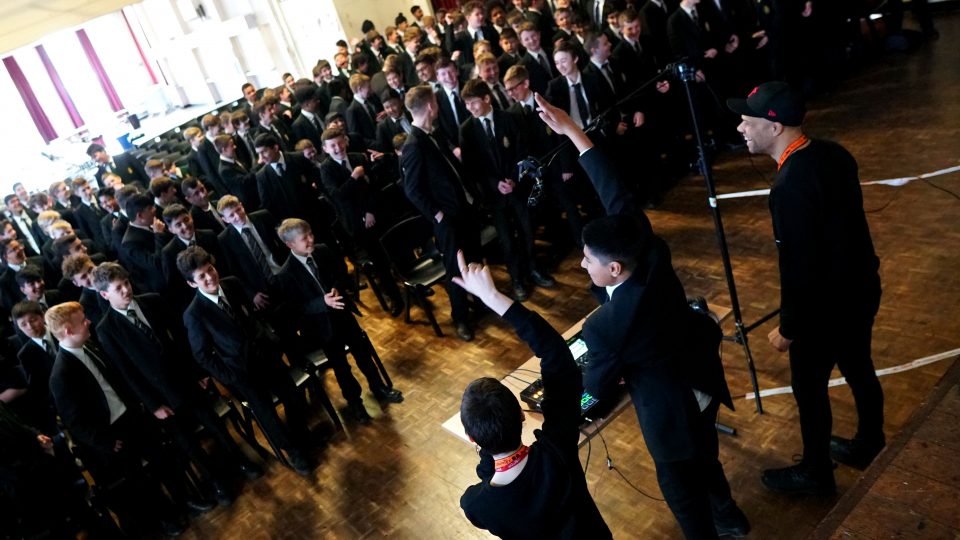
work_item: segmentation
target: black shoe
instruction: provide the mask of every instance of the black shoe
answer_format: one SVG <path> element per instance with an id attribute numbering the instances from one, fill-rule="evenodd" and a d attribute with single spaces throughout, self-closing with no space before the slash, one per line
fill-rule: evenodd
<path id="1" fill-rule="evenodd" d="M 792 466 L 776 469 L 766 469 L 761 476 L 762 483 L 770 490 L 779 493 L 795 495 L 830 495 L 835 493 L 836 487 L 832 469 L 829 465 L 821 467 L 813 467 L 803 463 Z"/>
<path id="2" fill-rule="evenodd" d="M 468 342 L 474 340 L 474 333 L 466 323 L 456 323 L 456 333 L 459 338 L 464 341 Z"/>
<path id="3" fill-rule="evenodd" d="M 404 302 L 398 299 L 391 301 L 391 307 L 389 311 L 391 317 L 396 317 L 403 313 L 405 308 Z"/>
<path id="4" fill-rule="evenodd" d="M 840 437 L 832 436 L 830 443 L 830 451 L 832 459 L 859 470 L 865 470 L 885 446 L 884 442 L 875 443 L 871 444 L 856 438 L 852 439 L 847 439 Z"/>
<path id="5" fill-rule="evenodd" d="M 219 506 L 224 507 L 231 506 L 235 499 L 231 492 L 224 486 L 218 482 L 214 482 L 212 492 Z"/>
<path id="6" fill-rule="evenodd" d="M 313 468 L 305 455 L 298 449 L 291 449 L 287 451 L 288 462 L 292 469 L 300 475 L 305 476 L 309 475 L 312 471 Z"/>
<path id="7" fill-rule="evenodd" d="M 556 283 L 555 279 L 547 274 L 536 271 L 538 270 L 534 270 L 530 272 L 530 281 L 538 287 L 545 288 L 550 288 L 555 287 Z"/>
<path id="8" fill-rule="evenodd" d="M 180 536 L 185 531 L 185 526 L 181 524 L 176 520 L 161 518 L 159 521 L 159 527 L 162 533 L 167 536 L 174 537 Z"/>
<path id="9" fill-rule="evenodd" d="M 349 404 L 345 411 L 348 417 L 359 424 L 366 425 L 371 423 L 372 419 L 371 417 L 365 408 L 362 402 Z"/>
<path id="10" fill-rule="evenodd" d="M 512 286 L 513 296 L 514 299 L 519 302 L 523 302 L 529 298 L 529 293 L 520 281 L 514 281 Z"/>
<path id="11" fill-rule="evenodd" d="M 214 505 L 212 502 L 207 500 L 202 497 L 195 497 L 191 496 L 186 498 L 184 504 L 189 511 L 197 513 L 205 513 L 213 509 Z"/>
<path id="12" fill-rule="evenodd" d="M 404 398 L 401 391 L 395 389 L 386 387 L 385 386 L 378 389 L 373 390 L 373 393 L 376 398 L 381 401 L 386 401 L 392 403 L 400 403 L 404 401 Z"/>
<path id="13" fill-rule="evenodd" d="M 751 528 L 749 521 L 741 509 L 734 504 L 730 510 L 726 512 L 722 516 L 714 518 L 714 522 L 717 533 L 719 537 L 730 537 L 739 538 L 744 537 L 750 532 Z"/>
<path id="14" fill-rule="evenodd" d="M 243 458 L 238 464 L 237 468 L 242 475 L 248 480 L 255 480 L 263 476 L 263 469 L 256 464 Z"/>

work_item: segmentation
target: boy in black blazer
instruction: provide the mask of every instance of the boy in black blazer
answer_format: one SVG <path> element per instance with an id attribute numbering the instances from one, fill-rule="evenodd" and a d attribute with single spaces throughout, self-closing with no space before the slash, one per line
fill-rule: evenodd
<path id="1" fill-rule="evenodd" d="M 63 277 L 69 280 L 82 291 L 78 300 L 83 307 L 85 313 L 92 323 L 99 323 L 108 305 L 105 299 L 100 296 L 93 283 L 93 272 L 96 265 L 89 255 L 82 253 L 66 256 L 62 264 Z"/>
<path id="2" fill-rule="evenodd" d="M 167 286 L 163 276 L 161 250 L 170 237 L 163 222 L 157 218 L 157 208 L 150 196 L 143 194 L 133 195 L 126 203 L 125 209 L 130 221 L 120 246 L 119 254 L 120 262 L 131 272 L 132 280 L 140 292 L 164 292 Z"/>
<path id="3" fill-rule="evenodd" d="M 183 493 L 182 475 L 163 454 L 157 436 L 132 392 L 101 350 L 90 339 L 90 323 L 78 302 L 69 302 L 52 307 L 44 316 L 48 328 L 60 345 L 50 378 L 50 391 L 61 419 L 77 445 L 78 454 L 97 483 L 106 486 L 122 478 L 126 480 L 107 494 L 107 505 L 118 514 L 124 532 L 135 537 L 143 535 L 145 526 L 159 525 L 165 534 L 176 535 L 183 531 L 183 524 L 169 500 L 164 496 L 159 483 L 144 472 L 142 464 L 144 458 L 158 468 L 157 474 L 172 493 Z"/>
<path id="4" fill-rule="evenodd" d="M 109 302 L 109 308 L 97 327 L 97 336 L 104 350 L 136 395 L 196 466 L 205 480 L 211 483 L 214 494 L 223 507 L 233 502 L 226 479 L 220 477 L 209 456 L 203 449 L 193 428 L 200 423 L 212 434 L 234 468 L 240 472 L 256 478 L 261 470 L 246 459 L 220 419 L 204 399 L 199 389 L 210 384 L 209 377 L 194 363 L 181 326 L 176 321 L 159 295 L 151 293 L 134 296 L 128 272 L 117 263 L 103 263 L 95 270 L 93 278 L 100 295 Z"/>
<path id="5" fill-rule="evenodd" d="M 321 346 L 332 364 L 343 394 L 350 404 L 350 410 L 357 422 L 368 423 L 370 418 L 362 404 L 359 385 L 350 373 L 344 350 L 345 345 L 349 346 L 358 367 L 367 379 L 374 396 L 381 400 L 398 403 L 403 400 L 402 393 L 385 385 L 372 359 L 368 343 L 354 315 L 360 312 L 351 300 L 340 293 L 346 278 L 346 270 L 342 259 L 336 257 L 322 244 L 316 246 L 309 224 L 300 219 L 286 219 L 278 229 L 278 234 L 291 251 L 278 277 L 287 305 L 295 310 L 295 320 L 300 322 L 300 336 L 313 347 Z"/>
<path id="6" fill-rule="evenodd" d="M 518 185 L 518 161 L 529 154 L 526 134 L 515 116 L 503 110 L 495 110 L 492 103 L 493 97 L 488 84 L 480 79 L 474 79 L 465 84 L 462 95 L 466 106 L 472 116 L 460 126 L 461 154 L 465 171 L 480 188 L 487 206 L 491 211 L 504 258 L 513 282 L 512 287 L 515 300 L 522 301 L 528 298 L 527 281 L 542 287 L 552 287 L 555 283 L 551 277 L 536 270 L 533 253 L 534 237 L 527 201 L 529 186 Z"/>
<path id="7" fill-rule="evenodd" d="M 213 231 L 196 229 L 190 212 L 183 206 L 175 203 L 164 210 L 162 218 L 173 237 L 162 249 L 162 267 L 166 285 L 166 291 L 178 308 L 185 309 L 195 294 L 181 277 L 176 265 L 176 259 L 179 253 L 191 245 L 199 245 L 216 258 L 220 258 L 220 247 L 217 235 Z"/>
<path id="8" fill-rule="evenodd" d="M 600 400 L 609 396 L 623 378 L 630 393 L 648 449 L 654 461 L 661 490 L 686 538 L 714 538 L 725 535 L 744 536 L 750 531 L 749 521 L 734 501 L 719 458 L 715 420 L 721 403 L 732 409 L 732 402 L 717 351 L 722 334 L 715 323 L 689 309 L 683 287 L 671 264 L 669 249 L 664 241 L 653 233 L 647 217 L 638 209 L 616 168 L 563 111 L 537 96 L 541 117 L 557 133 L 568 136 L 580 153 L 580 161 L 599 194 L 608 215 L 585 226 L 583 266 L 593 282 L 592 290 L 602 306 L 585 321 L 582 333 L 592 356 L 584 376 L 585 389 Z"/>
<path id="9" fill-rule="evenodd" d="M 285 451 L 291 467 L 301 475 L 308 475 L 313 468 L 306 454 L 308 431 L 304 397 L 295 386 L 281 357 L 280 340 L 275 333 L 253 316 L 254 309 L 235 278 L 220 279 L 212 257 L 200 247 L 192 246 L 180 253 L 177 260 L 178 269 L 191 287 L 197 290 L 197 295 L 183 314 L 183 321 L 194 357 L 201 366 L 228 388 L 235 397 L 248 403 L 263 431 L 276 446 Z M 280 420 L 271 396 L 276 396 L 284 406 L 286 422 Z"/>

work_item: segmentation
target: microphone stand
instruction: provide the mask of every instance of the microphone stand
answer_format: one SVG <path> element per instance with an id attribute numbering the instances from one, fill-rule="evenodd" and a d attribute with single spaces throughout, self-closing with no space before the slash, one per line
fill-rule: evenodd
<path id="1" fill-rule="evenodd" d="M 583 130 L 587 134 L 598 129 L 603 118 L 612 113 L 618 111 L 619 107 L 657 82 L 663 80 L 669 76 L 680 80 L 684 86 L 698 150 L 700 170 L 705 182 L 710 210 L 712 215 L 735 323 L 734 335 L 722 339 L 740 344 L 744 350 L 747 366 L 755 396 L 757 414 L 763 414 L 762 406 L 756 370 L 747 335 L 751 331 L 777 314 L 777 310 L 765 316 L 755 323 L 749 326 L 744 325 L 723 224 L 720 212 L 712 174 L 712 169 L 701 134 L 698 110 L 693 95 L 692 83 L 696 81 L 696 70 L 684 59 L 669 65 L 594 118 Z M 533 178 L 534 185 L 527 205 L 534 206 L 538 203 L 542 189 L 542 176 L 555 157 L 571 143 L 566 137 L 560 144 L 539 159 L 530 157 L 518 163 L 520 178 Z M 716 427 L 720 431 L 731 435 L 736 434 L 736 429 L 717 423 Z"/>

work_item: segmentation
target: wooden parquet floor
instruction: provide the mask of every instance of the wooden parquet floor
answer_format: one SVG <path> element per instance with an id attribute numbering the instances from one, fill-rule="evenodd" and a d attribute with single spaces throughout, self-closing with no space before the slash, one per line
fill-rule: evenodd
<path id="1" fill-rule="evenodd" d="M 245 484 L 235 504 L 195 519 L 183 538 L 304 539 L 398 538 L 402 539 L 485 538 L 464 519 L 457 504 L 463 489 L 476 480 L 474 450 L 441 429 L 441 423 L 457 410 L 462 389 L 477 376 L 502 377 L 531 355 L 502 324 L 489 315 L 480 322 L 476 340 L 466 344 L 453 337 L 446 297 L 440 288 L 433 302 L 448 338 L 436 338 L 420 312 L 413 310 L 421 324 L 408 325 L 372 307 L 362 321 L 407 401 L 381 411 L 367 398 L 375 422 L 367 427 L 350 427 L 317 453 L 320 464 L 312 476 L 304 479 L 272 462 L 264 479 Z M 863 181 L 908 176 L 957 165 L 960 157 L 960 101 L 956 100 L 960 74 L 960 16 L 953 14 L 936 19 L 943 38 L 909 55 L 889 55 L 848 75 L 835 93 L 810 104 L 808 132 L 843 143 L 859 161 Z M 960 346 L 957 319 L 960 294 L 960 201 L 918 180 L 900 187 L 872 186 L 864 188 L 864 203 L 877 249 L 882 261 L 883 300 L 874 330 L 874 360 L 881 369 Z M 790 394 L 764 398 L 765 414 L 759 416 L 742 396 L 750 390 L 742 349 L 729 344 L 722 351 L 728 380 L 737 400 L 737 412 L 722 411 L 720 420 L 738 429 L 737 437 L 721 435 L 721 454 L 733 492 L 755 527 L 750 538 L 791 539 L 807 537 L 838 498 L 790 498 L 767 493 L 758 481 L 761 469 L 788 464 L 800 449 L 796 405 Z M 649 217 L 672 248 L 675 266 L 689 295 L 702 295 L 715 304 L 730 305 L 701 178 L 687 177 Z M 745 320 L 754 321 L 778 305 L 778 274 L 766 197 L 722 201 L 721 206 Z M 595 439 L 587 479 L 601 511 L 617 538 L 680 538 L 680 534 L 667 507 L 636 492 L 604 464 L 604 445 Z M 595 307 L 576 254 L 570 254 L 554 272 L 560 284 L 553 290 L 537 290 L 527 303 L 563 331 Z M 659 497 L 653 468 L 633 413 L 628 410 L 603 431 L 607 449 L 617 468 L 643 491 Z M 895 435 L 951 363 L 941 362 L 881 378 L 885 392 L 888 439 Z M 768 158 L 739 153 L 721 158 L 715 170 L 719 193 L 766 188 L 775 168 Z M 787 358 L 771 350 L 764 337 L 774 323 L 767 323 L 750 336 L 762 389 L 790 385 Z M 851 436 L 856 422 L 850 389 L 841 385 L 831 390 L 836 433 Z M 836 472 L 840 494 L 849 489 L 860 473 L 842 465 Z M 933 178 L 932 182 L 960 192 L 960 173 Z M 336 404 L 344 404 L 331 377 L 326 384 Z M 367 290 L 362 297 L 368 307 L 376 304 Z M 496 272 L 501 285 L 508 281 L 502 268 Z"/>

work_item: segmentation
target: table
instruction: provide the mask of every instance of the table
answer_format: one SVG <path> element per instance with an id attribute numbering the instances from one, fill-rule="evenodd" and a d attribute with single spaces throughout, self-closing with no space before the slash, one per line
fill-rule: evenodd
<path id="1" fill-rule="evenodd" d="M 520 392 L 539 377 L 540 370 L 539 357 L 533 356 L 527 360 L 516 369 L 500 381 L 513 392 L 520 401 Z M 600 418 L 582 427 L 578 446 L 582 447 L 589 441 L 602 429 L 626 409 L 630 402 L 629 394 L 624 392 L 623 396 L 604 418 Z M 542 428 L 543 416 L 538 412 L 528 411 L 528 405 L 521 401 L 526 417 L 522 429 L 522 442 L 528 446 L 535 441 L 534 430 Z M 447 431 L 467 443 L 471 444 L 462 427 L 459 411 L 443 423 L 442 427 Z M 568 329 L 563 335 L 564 339 L 569 339 L 579 332 L 589 314 Z M 711 306 L 711 309 L 721 323 L 730 313 L 732 309 L 720 306 Z"/>

